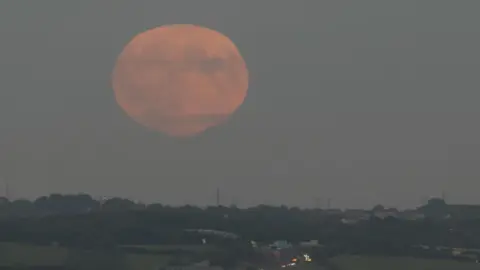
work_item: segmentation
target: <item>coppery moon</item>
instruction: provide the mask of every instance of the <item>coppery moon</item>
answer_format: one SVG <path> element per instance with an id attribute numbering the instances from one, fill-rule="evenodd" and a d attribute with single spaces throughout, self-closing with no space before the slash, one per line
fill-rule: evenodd
<path id="1" fill-rule="evenodd" d="M 119 56 L 113 70 L 112 83 L 117 103 L 135 121 L 147 127 L 161 132 L 171 136 L 191 136 L 201 133 L 211 127 L 221 124 L 238 109 L 246 97 L 248 88 L 248 71 L 244 60 L 235 44 L 226 36 L 216 31 L 200 26 L 184 24 L 177 24 L 158 27 L 139 34 L 132 39 L 125 47 Z"/>

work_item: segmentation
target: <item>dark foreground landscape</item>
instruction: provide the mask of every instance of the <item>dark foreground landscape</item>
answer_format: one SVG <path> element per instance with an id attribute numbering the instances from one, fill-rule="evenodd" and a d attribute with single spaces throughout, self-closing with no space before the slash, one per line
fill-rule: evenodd
<path id="1" fill-rule="evenodd" d="M 480 207 L 465 205 L 449 205 L 440 199 L 431 199 L 428 204 L 415 209 L 403 211 L 378 206 L 370 210 L 303 209 L 262 205 L 246 209 L 219 206 L 202 208 L 192 206 L 174 207 L 158 204 L 146 205 L 119 198 L 97 201 L 86 195 L 60 195 L 56 194 L 33 201 L 0 199 L 0 269 L 188 269 L 279 269 L 286 268 L 309 269 L 382 269 L 453 269 L 457 270 L 480 269 Z"/>

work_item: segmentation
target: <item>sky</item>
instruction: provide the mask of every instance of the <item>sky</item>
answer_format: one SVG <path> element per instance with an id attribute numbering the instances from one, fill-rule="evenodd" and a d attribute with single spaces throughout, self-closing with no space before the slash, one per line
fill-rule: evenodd
<path id="1" fill-rule="evenodd" d="M 415 207 L 431 196 L 438 196 L 444 191 L 450 203 L 479 203 L 480 149 L 479 107 L 480 33 L 479 1 L 426 0 L 382 1 L 367 0 L 323 1 L 312 0 L 240 1 L 31 1 L 4 1 L 0 5 L 0 179 L 10 183 L 10 195 L 15 198 L 31 198 L 55 192 L 68 193 L 87 193 L 97 196 L 119 196 L 143 201 L 170 204 L 215 204 L 215 189 L 220 188 L 222 203 L 243 206 L 259 204 L 287 205 L 304 207 L 321 206 L 330 198 L 332 208 L 369 208 L 377 204 L 400 208 Z M 176 139 L 142 127 L 127 116 L 116 103 L 110 80 L 114 64 L 123 47 L 138 33 L 157 26 L 175 23 L 197 24 L 222 32 L 233 40 L 246 61 L 250 78 L 248 94 L 244 103 L 228 122 L 191 139 Z"/>

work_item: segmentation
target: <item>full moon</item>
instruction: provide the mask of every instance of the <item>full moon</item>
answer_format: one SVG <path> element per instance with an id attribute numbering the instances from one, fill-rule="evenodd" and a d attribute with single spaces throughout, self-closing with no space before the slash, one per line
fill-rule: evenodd
<path id="1" fill-rule="evenodd" d="M 248 71 L 245 62 L 235 44 L 226 36 L 216 31 L 200 26 L 184 24 L 162 26 L 151 29 L 137 35 L 128 43 L 118 57 L 112 73 L 112 85 L 117 103 L 135 121 L 146 127 L 174 137 L 185 137 L 197 135 L 212 127 L 225 122 L 239 107 L 243 102 L 247 94 L 248 84 Z"/>

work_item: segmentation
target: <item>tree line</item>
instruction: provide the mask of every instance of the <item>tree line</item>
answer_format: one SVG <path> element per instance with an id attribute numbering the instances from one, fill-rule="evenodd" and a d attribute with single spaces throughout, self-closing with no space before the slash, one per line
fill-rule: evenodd
<path id="1" fill-rule="evenodd" d="M 278 240 L 285 240 L 295 243 L 310 240 L 317 240 L 335 253 L 355 253 L 368 251 L 372 253 L 404 253 L 419 245 L 476 248 L 480 248 L 480 219 L 450 219 L 446 220 L 430 218 L 417 221 L 400 220 L 391 217 L 386 219 L 373 218 L 351 225 L 343 224 L 340 217 L 331 215 L 320 209 L 302 209 L 283 206 L 278 207 L 262 205 L 246 209 L 219 206 L 202 208 L 191 206 L 174 207 L 158 204 L 147 205 L 120 198 L 113 198 L 103 201 L 94 200 L 90 195 L 66 195 L 54 194 L 38 198 L 34 201 L 20 200 L 10 202 L 5 199 L 0 199 L 0 241 L 17 242 L 27 242 L 45 245 L 53 243 L 71 247 L 109 247 L 122 245 L 173 244 L 185 244 L 200 243 L 203 238 L 212 238 L 212 241 L 231 241 L 217 236 L 195 234 L 187 230 L 196 229 L 209 229 L 230 232 L 239 235 L 241 240 L 246 242 L 253 240 L 266 243 Z"/>

